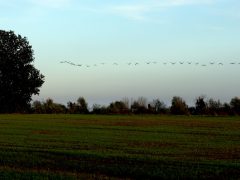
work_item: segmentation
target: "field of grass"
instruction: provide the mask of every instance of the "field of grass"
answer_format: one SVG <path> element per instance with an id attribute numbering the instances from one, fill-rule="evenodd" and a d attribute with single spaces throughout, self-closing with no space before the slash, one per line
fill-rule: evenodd
<path id="1" fill-rule="evenodd" d="M 136 179 L 183 179 L 187 178 L 196 179 L 240 179 L 240 117 L 214 117 L 170 116 L 126 116 L 69 115 L 0 115 L 0 179 L 116 179 L 121 178 Z"/>

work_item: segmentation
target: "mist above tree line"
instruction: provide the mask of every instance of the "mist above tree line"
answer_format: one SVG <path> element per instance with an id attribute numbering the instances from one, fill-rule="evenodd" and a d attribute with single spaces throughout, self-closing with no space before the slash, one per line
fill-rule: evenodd
<path id="1" fill-rule="evenodd" d="M 50 98 L 45 101 L 34 101 L 31 106 L 28 110 L 29 113 L 50 114 L 60 114 L 64 113 L 73 114 L 159 114 L 182 115 L 236 115 L 240 115 L 240 98 L 236 97 L 232 98 L 229 103 L 223 103 L 219 100 L 215 100 L 211 98 L 207 100 L 204 96 L 200 96 L 195 99 L 195 106 L 188 106 L 182 98 L 178 96 L 174 96 L 171 101 L 171 106 L 166 106 L 164 102 L 158 99 L 150 101 L 143 97 L 139 97 L 139 98 L 130 102 L 129 98 L 124 98 L 121 100 L 115 101 L 106 106 L 105 105 L 95 104 L 90 108 L 84 97 L 78 98 L 76 102 L 68 102 L 66 106 L 62 104 L 56 103 Z"/>

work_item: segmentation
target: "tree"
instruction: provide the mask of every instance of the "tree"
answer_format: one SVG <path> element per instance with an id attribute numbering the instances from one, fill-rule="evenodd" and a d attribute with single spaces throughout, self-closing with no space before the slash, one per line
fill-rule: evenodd
<path id="1" fill-rule="evenodd" d="M 32 95 L 36 95 L 39 94 L 40 88 L 44 82 L 44 76 L 34 67 L 32 63 L 34 60 L 32 47 L 30 46 L 28 41 L 26 37 L 22 37 L 19 35 L 15 35 L 13 31 L 6 31 L 0 30 L 0 113 L 26 112 L 30 106 L 30 102 L 32 98 Z"/>
<path id="2" fill-rule="evenodd" d="M 146 106 L 147 104 L 147 99 L 143 97 L 140 97 L 136 100 L 138 101 L 134 101 L 131 106 L 131 108 L 132 112 L 138 114 L 147 113 L 148 110 Z"/>
<path id="3" fill-rule="evenodd" d="M 88 109 L 88 105 L 85 99 L 83 98 L 85 97 L 79 97 L 77 101 L 77 102 L 79 113 L 84 113 L 84 114 L 89 112 Z"/>
<path id="4" fill-rule="evenodd" d="M 68 112 L 71 114 L 85 114 L 89 113 L 88 106 L 87 102 L 86 101 L 83 97 L 79 97 L 76 103 L 74 102 L 68 102 L 67 108 L 68 106 Z"/>
<path id="5" fill-rule="evenodd" d="M 209 98 L 208 105 L 208 113 L 211 115 L 218 115 L 220 112 L 223 106 L 221 102 L 219 101 L 221 100 L 215 101 L 215 100 L 211 98 L 210 100 Z"/>
<path id="6" fill-rule="evenodd" d="M 180 97 L 175 96 L 174 98 L 173 96 L 172 103 L 170 110 L 172 114 L 177 115 L 184 115 L 189 114 L 188 107 L 184 100 Z"/>
<path id="7" fill-rule="evenodd" d="M 46 113 L 45 112 L 45 110 L 44 105 L 39 101 L 37 100 L 32 103 L 32 107 L 33 113 L 40 114 Z"/>
<path id="8" fill-rule="evenodd" d="M 167 112 L 167 110 L 166 106 L 163 101 L 161 101 L 158 99 L 154 99 L 151 104 L 151 106 L 154 110 L 154 112 L 161 114 L 163 114 Z"/>
<path id="9" fill-rule="evenodd" d="M 119 114 L 124 114 L 129 113 L 129 110 L 125 103 L 121 101 L 117 101 L 110 103 L 109 107 L 108 108 L 108 109 L 110 113 Z"/>
<path id="10" fill-rule="evenodd" d="M 240 115 L 240 98 L 236 97 L 234 98 L 232 98 L 230 104 L 231 107 L 234 113 Z"/>
<path id="11" fill-rule="evenodd" d="M 67 103 L 68 113 L 72 114 L 76 114 L 78 109 L 76 103 L 70 101 L 70 102 Z"/>
<path id="12" fill-rule="evenodd" d="M 196 109 L 196 114 L 201 115 L 206 114 L 207 108 L 207 104 L 204 99 L 206 98 L 203 96 L 201 96 L 197 98 L 195 103 Z"/>

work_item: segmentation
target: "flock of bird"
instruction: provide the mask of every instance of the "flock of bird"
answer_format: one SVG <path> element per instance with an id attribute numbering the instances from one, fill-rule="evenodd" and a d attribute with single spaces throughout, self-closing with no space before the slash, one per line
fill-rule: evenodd
<path id="1" fill-rule="evenodd" d="M 186 61 L 172 62 L 161 62 L 153 61 L 139 62 L 135 62 L 119 63 L 115 62 L 111 63 L 106 63 L 104 62 L 96 64 L 82 64 L 74 63 L 70 61 L 60 61 L 61 64 L 68 64 L 72 66 L 83 67 L 88 67 L 86 68 L 93 67 L 94 67 L 106 65 L 111 65 L 115 66 L 122 65 L 133 66 L 137 66 L 142 64 L 149 65 L 154 65 L 158 64 L 169 65 L 167 64 L 174 65 L 178 65 L 176 64 L 182 65 L 186 64 L 187 65 L 196 65 L 203 66 L 214 65 L 223 66 L 224 64 L 224 63 L 220 62 L 211 61 L 208 63 L 193 62 L 189 61 L 185 62 Z M 228 62 L 230 63 L 225 63 L 225 64 L 234 65 L 240 65 L 240 62 Z"/>

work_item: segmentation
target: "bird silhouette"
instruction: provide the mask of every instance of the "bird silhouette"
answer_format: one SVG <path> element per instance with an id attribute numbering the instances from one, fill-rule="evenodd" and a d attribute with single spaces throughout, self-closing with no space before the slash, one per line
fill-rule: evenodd
<path id="1" fill-rule="evenodd" d="M 171 62 L 172 65 L 175 65 L 177 63 L 175 62 Z"/>
<path id="2" fill-rule="evenodd" d="M 211 65 L 214 65 L 216 63 L 214 62 L 210 62 Z"/>
<path id="3" fill-rule="evenodd" d="M 184 64 L 184 62 L 179 62 L 180 64 Z"/>
<path id="4" fill-rule="evenodd" d="M 222 65 L 224 64 L 220 62 L 219 64 L 218 62 L 218 65 Z"/>

